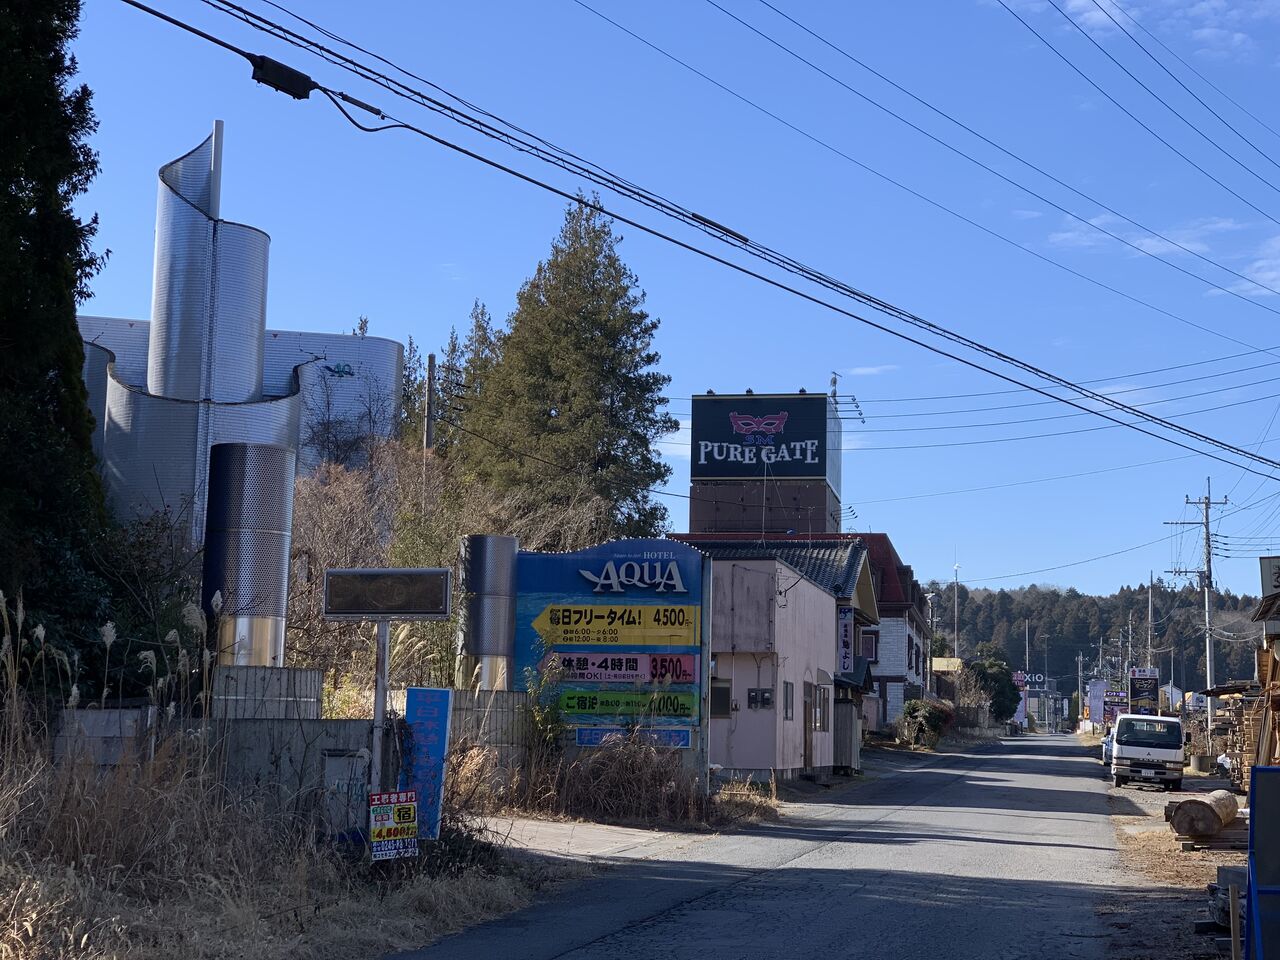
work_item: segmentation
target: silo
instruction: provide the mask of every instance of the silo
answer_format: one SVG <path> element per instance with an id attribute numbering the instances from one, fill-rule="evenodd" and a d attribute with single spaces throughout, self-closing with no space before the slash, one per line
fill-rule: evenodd
<path id="1" fill-rule="evenodd" d="M 203 595 L 206 612 L 214 623 L 212 598 L 220 592 L 223 602 L 216 616 L 216 647 L 219 664 L 245 666 L 283 666 L 295 458 L 294 451 L 284 446 L 244 443 L 214 444 L 210 451 L 205 542 Z"/>
<path id="2" fill-rule="evenodd" d="M 463 594 L 458 632 L 460 654 L 457 681 L 459 687 L 486 690 L 509 690 L 512 685 L 511 673 L 514 653 L 517 538 L 508 536 L 470 535 L 462 538 L 459 567 Z"/>

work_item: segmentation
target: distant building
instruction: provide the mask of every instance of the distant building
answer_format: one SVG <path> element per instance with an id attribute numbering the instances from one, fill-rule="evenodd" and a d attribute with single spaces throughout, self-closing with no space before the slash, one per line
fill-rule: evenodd
<path id="1" fill-rule="evenodd" d="M 391 436 L 398 419 L 404 351 L 398 342 L 377 338 L 266 329 L 268 235 L 256 228 L 220 219 L 222 122 L 197 148 L 160 169 L 151 319 L 81 316 L 78 323 L 86 346 L 84 376 L 97 425 L 93 439 L 110 507 L 123 520 L 168 509 L 205 554 L 205 598 L 219 592 L 224 603 L 218 651 L 225 662 L 281 665 L 294 475 L 325 460 L 353 458 L 366 438 Z"/>
<path id="2" fill-rule="evenodd" d="M 888 535 L 883 533 L 859 533 L 869 552 L 880 620 L 877 627 L 863 627 L 859 652 L 870 660 L 873 680 L 879 697 L 882 725 L 895 723 L 901 718 L 904 701 L 923 698 L 929 687 L 929 668 L 931 637 L 927 595 L 913 574 L 912 567 L 903 563 Z"/>

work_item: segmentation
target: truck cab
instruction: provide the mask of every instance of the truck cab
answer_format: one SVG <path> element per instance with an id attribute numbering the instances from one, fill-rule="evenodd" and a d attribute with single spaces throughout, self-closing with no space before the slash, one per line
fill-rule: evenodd
<path id="1" fill-rule="evenodd" d="M 1166 789 L 1177 790 L 1181 788 L 1185 761 L 1183 728 L 1179 717 L 1134 714 L 1121 714 L 1116 720 L 1112 735 L 1111 768 L 1113 783 L 1118 787 L 1130 782 L 1161 783 Z"/>

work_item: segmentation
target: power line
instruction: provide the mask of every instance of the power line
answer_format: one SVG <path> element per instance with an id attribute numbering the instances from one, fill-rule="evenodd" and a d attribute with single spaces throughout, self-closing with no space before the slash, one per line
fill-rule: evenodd
<path id="1" fill-rule="evenodd" d="M 1147 93 L 1204 140 L 1208 144 L 1249 174 L 1274 191 L 1280 192 L 1280 188 L 1270 181 L 1263 177 L 1202 130 L 1131 71 L 1114 56 L 1054 0 L 1047 0 L 1055 9 L 1066 20 L 1109 60 Z M 1113 23 L 1116 21 L 1107 14 Z M 1228 126 L 1235 133 L 1235 128 Z"/>
<path id="2" fill-rule="evenodd" d="M 1098 92 L 1161 143 L 1191 166 L 1238 200 L 1273 223 L 1280 225 L 1280 221 L 1229 186 L 1195 161 L 1150 127 L 1090 77 L 1017 12 L 1004 0 L 995 0 L 1053 53 Z M 1082 29 L 1054 3 L 1054 7 L 1076 27 Z"/>
<path id="3" fill-rule="evenodd" d="M 1042 202 L 1082 225 L 1119 242 L 1142 255 L 1150 257 L 1188 276 L 1203 282 L 1209 282 L 1199 275 L 1092 220 L 1078 214 L 1022 183 L 1015 180 L 947 141 L 935 135 L 837 77 L 764 31 L 723 7 L 717 0 L 705 0 L 708 4 L 753 33 L 862 100 L 892 117 L 944 148 L 967 160 L 1009 185 Z M 1150 235 L 1192 256 L 1245 282 L 1276 294 L 1280 292 L 1201 253 L 1176 240 L 1137 221 L 1078 189 L 979 132 L 915 94 L 764 0 L 759 0 L 762 4 L 816 39 L 928 109 L 964 130 L 1005 155 L 1031 169 L 1072 193 Z M 1215 285 L 1215 289 L 1227 292 L 1254 305 L 1280 314 L 1280 311 L 1235 291 Z"/>
<path id="4" fill-rule="evenodd" d="M 1254 355 L 1259 352 L 1270 353 L 1280 349 L 1279 345 L 1219 357 L 1182 363 L 1169 366 L 1125 374 L 1079 381 L 1080 383 L 1088 385 L 1118 380 L 1123 380 L 1197 366 L 1201 366 Z M 1004 390 L 942 395 L 933 395 L 917 397 L 859 398 L 859 403 L 890 403 L 961 399 L 979 397 L 1008 395 L 1022 393 L 1017 388 Z M 1223 375 L 1257 368 L 1250 367 L 1232 371 L 1226 371 Z"/>
<path id="5" fill-rule="evenodd" d="M 1195 76 L 1246 115 L 1275 136 L 1280 138 L 1280 134 L 1264 121 L 1233 98 L 1198 70 L 1191 64 L 1169 47 L 1136 18 L 1123 6 L 1114 0 L 1108 1 L 1145 34 L 1180 63 Z"/>
<path id="6" fill-rule="evenodd" d="M 869 427 L 845 430 L 850 435 L 874 432 L 915 432 L 933 430 L 948 430 L 1012 425 L 1081 417 L 1085 413 L 1068 413 L 1047 416 L 966 424 L 943 424 L 919 427 Z M 996 412 L 1054 404 L 1049 399 L 1032 402 L 952 410 L 935 410 L 893 414 L 874 414 L 867 417 L 839 417 L 841 421 L 904 419 L 930 419 L 967 413 Z M 1228 385 L 1191 393 L 1133 404 L 1134 408 L 1145 409 L 1153 406 L 1250 388 L 1254 383 Z M 1107 393 L 1111 397 L 1222 376 L 1227 374 L 1218 374 L 1199 378 L 1133 387 Z M 1248 402 L 1256 402 L 1273 398 L 1278 395 L 1251 398 Z M 1278 365 L 1279 361 L 1259 366 Z M 1203 411 L 1188 411 L 1194 413 Z"/>
<path id="7" fill-rule="evenodd" d="M 1199 442 L 1226 453 L 1278 469 L 1280 464 L 1163 418 L 1139 410 L 1099 394 L 964 335 L 958 333 L 808 267 L 723 226 L 668 203 L 660 205 L 655 197 L 646 193 L 638 200 L 728 245 L 915 328 L 1072 391 L 1082 399 L 1098 401 L 1117 413 L 1128 413 L 1153 426 Z M 323 88 L 306 78 L 317 89 L 323 89 L 337 108 L 356 128 L 371 132 L 386 129 L 406 129 L 448 149 L 573 202 L 761 282 L 954 361 L 1052 398 L 1053 394 L 1042 386 L 1031 384 L 893 328 L 611 210 L 595 200 L 570 193 L 421 128 L 405 123 L 377 108 L 336 91 Z M 1056 398 L 1066 404 L 1182 448 L 1234 466 L 1240 465 L 1221 456 L 1101 411 L 1092 411 L 1074 399 Z M 390 123 L 378 129 L 359 124 L 337 100 L 341 99 Z M 452 108 L 436 111 L 482 133 L 487 126 Z M 633 196 L 624 185 L 580 170 L 582 176 L 624 196 Z M 546 153 L 524 144 L 540 160 Z M 131 5 L 152 12 L 136 0 L 124 0 Z M 515 138 L 501 134 L 497 138 L 506 143 Z M 309 49 L 321 46 L 301 38 Z"/>
<path id="8" fill-rule="evenodd" d="M 1189 87 L 1157 57 L 1135 36 L 1116 19 L 1103 3 L 1098 0 L 1092 0 L 1093 4 L 1138 48 L 1180 87 L 1240 139 L 1271 165 L 1280 169 L 1280 165 L 1248 137 L 1239 130 Z"/>
<path id="9" fill-rule="evenodd" d="M 1014 248 L 1075 277 L 1164 316 L 1222 339 L 1256 350 L 1260 348 L 1151 303 L 1082 272 L 994 230 L 867 164 L 750 99 L 589 5 L 583 0 L 572 1 L 607 23 L 743 103 L 862 170 L 951 216 Z M 1217 287 L 1211 282 L 1169 261 L 1163 261 L 1203 283 Z M 1277 309 L 1245 298 L 1249 302 L 1273 312 Z M 1238 292 L 1219 287 L 1225 293 L 1241 297 Z M 1146 250 L 1140 250 L 1143 254 L 1162 259 Z"/>
<path id="10" fill-rule="evenodd" d="M 965 583 L 982 583 L 1046 573 L 1086 564 L 1132 552 L 1164 542 L 1172 538 L 1173 534 L 1168 534 L 1154 540 L 1089 558 L 1053 566 L 992 577 L 972 578 L 967 578 Z"/>

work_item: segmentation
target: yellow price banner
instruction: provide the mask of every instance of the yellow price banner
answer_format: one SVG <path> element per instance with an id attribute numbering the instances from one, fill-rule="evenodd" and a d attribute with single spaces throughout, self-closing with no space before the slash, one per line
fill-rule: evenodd
<path id="1" fill-rule="evenodd" d="M 553 605 L 546 607 L 532 625 L 548 647 L 579 645 L 657 646 L 697 646 L 699 642 L 699 607 L 692 605 Z"/>

